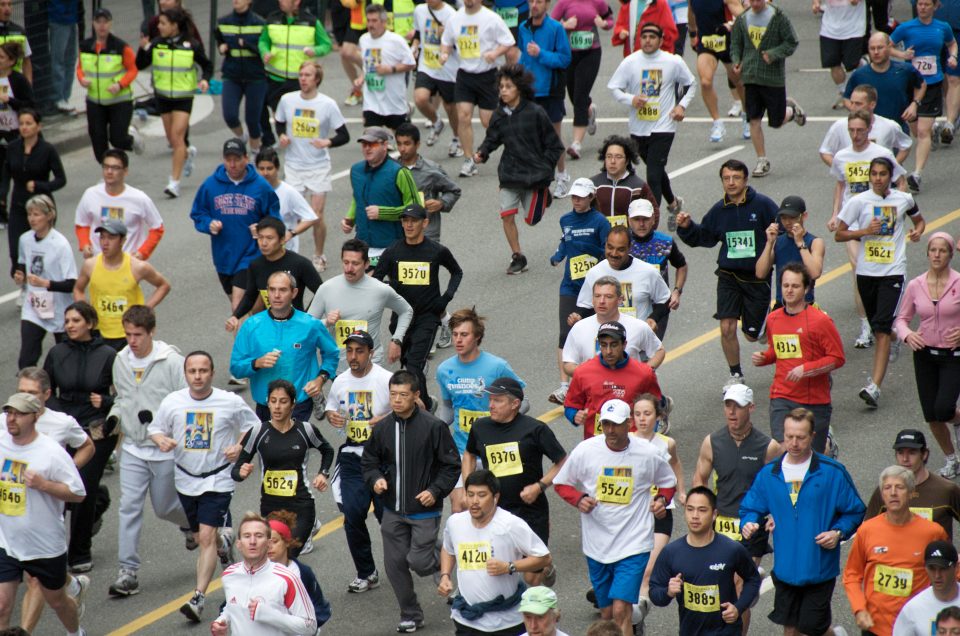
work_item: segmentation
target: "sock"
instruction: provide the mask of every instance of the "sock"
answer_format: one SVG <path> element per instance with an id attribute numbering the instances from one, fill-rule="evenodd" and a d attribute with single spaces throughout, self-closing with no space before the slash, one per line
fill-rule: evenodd
<path id="1" fill-rule="evenodd" d="M 740 364 L 735 364 L 737 365 L 733 365 L 729 366 L 731 376 L 732 375 L 737 374 L 741 376 L 743 376 L 742 368 Z"/>
<path id="2" fill-rule="evenodd" d="M 70 576 L 70 580 L 67 592 L 68 596 L 75 597 L 80 594 L 81 588 L 79 582 L 76 577 Z"/>
<path id="3" fill-rule="evenodd" d="M 862 328 L 869 329 L 869 323 L 868 318 L 864 317 L 860 319 Z"/>
<path id="4" fill-rule="evenodd" d="M 446 312 L 442 318 L 441 321 L 443 326 L 448 327 L 449 327 L 449 322 L 452 316 L 449 312 Z"/>
<path id="5" fill-rule="evenodd" d="M 845 81 L 838 84 L 836 84 L 837 93 L 842 97 L 845 90 L 846 83 Z"/>
<path id="6" fill-rule="evenodd" d="M 560 179 L 568 179 L 569 177 L 568 173 L 565 171 L 561 171 L 557 170 L 556 172 L 555 170 L 555 178 Z"/>
<path id="7" fill-rule="evenodd" d="M 561 384 L 561 388 L 565 389 L 569 388 L 570 382 L 568 381 L 562 381 Z"/>

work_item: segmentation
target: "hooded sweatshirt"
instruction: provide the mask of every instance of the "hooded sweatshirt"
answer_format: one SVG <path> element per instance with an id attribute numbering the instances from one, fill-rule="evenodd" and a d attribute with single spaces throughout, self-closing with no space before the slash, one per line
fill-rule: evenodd
<path id="1" fill-rule="evenodd" d="M 153 358 L 137 380 L 137 374 L 131 364 L 129 346 L 125 347 L 117 354 L 113 364 L 113 378 L 116 395 L 114 403 L 108 415 L 108 422 L 118 421 L 124 436 L 124 442 L 143 447 L 155 447 L 154 443 L 147 435 L 147 422 L 142 422 L 140 418 L 141 411 L 149 411 L 151 415 L 157 411 L 161 402 L 168 394 L 187 387 L 183 370 L 184 358 L 177 348 L 156 339 L 153 343 Z"/>

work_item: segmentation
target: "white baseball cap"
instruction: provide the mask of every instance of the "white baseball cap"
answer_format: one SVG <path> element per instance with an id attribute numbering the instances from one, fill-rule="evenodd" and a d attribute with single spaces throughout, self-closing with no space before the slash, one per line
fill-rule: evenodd
<path id="1" fill-rule="evenodd" d="M 623 424 L 629 420 L 631 413 L 630 406 L 624 401 L 617 399 L 613 399 L 605 402 L 600 409 L 599 416 L 600 421 L 607 421 L 616 424 Z"/>
<path id="2" fill-rule="evenodd" d="M 596 191 L 596 187 L 592 181 L 588 178 L 578 178 L 573 183 L 568 193 L 573 196 L 584 197 L 593 196 Z"/>
<path id="3" fill-rule="evenodd" d="M 628 214 L 629 218 L 641 217 L 646 218 L 652 217 L 654 212 L 652 204 L 646 199 L 641 198 L 631 202 L 628 207 Z"/>
<path id="4" fill-rule="evenodd" d="M 749 405 L 754 403 L 753 391 L 746 384 L 735 384 L 726 389 L 723 397 L 723 401 L 732 400 L 742 407 Z"/>

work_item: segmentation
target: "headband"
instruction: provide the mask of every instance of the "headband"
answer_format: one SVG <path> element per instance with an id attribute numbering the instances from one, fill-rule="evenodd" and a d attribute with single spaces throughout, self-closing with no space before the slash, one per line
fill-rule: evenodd
<path id="1" fill-rule="evenodd" d="M 278 533 L 289 544 L 292 540 L 292 534 L 290 529 L 284 522 L 273 519 L 268 521 L 270 528 Z"/>

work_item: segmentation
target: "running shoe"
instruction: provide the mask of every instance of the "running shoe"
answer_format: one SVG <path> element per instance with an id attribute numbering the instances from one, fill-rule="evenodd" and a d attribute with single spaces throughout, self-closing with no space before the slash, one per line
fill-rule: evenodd
<path id="1" fill-rule="evenodd" d="M 543 575 L 543 585 L 547 587 L 552 587 L 556 584 L 557 576 L 557 571 L 554 565 L 552 564 L 544 568 Z"/>
<path id="2" fill-rule="evenodd" d="M 194 533 L 188 528 L 179 528 L 184 537 L 184 546 L 186 550 L 191 551 L 196 550 L 198 546 Z"/>
<path id="3" fill-rule="evenodd" d="M 179 197 L 180 193 L 180 185 L 179 181 L 172 180 L 169 180 L 167 185 L 162 192 L 169 198 L 175 198 Z"/>
<path id="4" fill-rule="evenodd" d="M 436 346 L 441 349 L 449 348 L 452 344 L 452 333 L 449 326 L 445 325 L 441 325 Z"/>
<path id="5" fill-rule="evenodd" d="M 920 192 L 922 179 L 921 175 L 917 172 L 912 172 L 907 177 L 907 182 L 910 192 L 915 194 Z"/>
<path id="6" fill-rule="evenodd" d="M 845 102 L 844 98 L 841 94 L 837 99 L 832 106 L 832 110 L 845 110 Z"/>
<path id="7" fill-rule="evenodd" d="M 205 597 L 203 593 L 195 591 L 194 595 L 188 602 L 183 604 L 180 609 L 180 612 L 190 620 L 196 623 L 200 623 L 204 606 Z"/>
<path id="8" fill-rule="evenodd" d="M 396 631 L 399 633 L 412 633 L 419 629 L 423 627 L 423 621 L 407 620 L 401 620 L 396 627 Z"/>
<path id="9" fill-rule="evenodd" d="M 237 378 L 231 374 L 231 375 L 228 381 L 228 385 L 236 386 L 241 387 L 247 386 L 249 382 L 247 378 Z"/>
<path id="10" fill-rule="evenodd" d="M 454 137 L 451 141 L 448 150 L 448 156 L 452 158 L 462 157 L 464 155 L 464 151 L 458 138 Z"/>
<path id="11" fill-rule="evenodd" d="M 668 213 L 667 225 L 669 231 L 677 231 L 677 215 L 683 208 L 684 202 L 682 198 L 676 195 L 673 203 L 668 203 L 667 207 Z"/>
<path id="12" fill-rule="evenodd" d="M 742 138 L 745 140 L 750 140 L 752 135 L 750 127 L 750 123 L 745 113 L 741 116 L 742 120 Z"/>
<path id="13" fill-rule="evenodd" d="M 731 373 L 727 381 L 723 386 L 722 392 L 724 393 L 732 386 L 739 384 L 744 384 L 744 376 L 740 373 Z"/>
<path id="14" fill-rule="evenodd" d="M 378 570 L 375 570 L 371 575 L 365 578 L 358 577 L 348 585 L 348 592 L 353 593 L 362 593 L 375 588 L 379 587 L 380 583 Z"/>
<path id="15" fill-rule="evenodd" d="M 183 176 L 186 178 L 191 176 L 194 168 L 195 159 L 198 153 L 198 150 L 196 146 L 191 145 L 188 149 L 188 153 L 187 158 L 183 166 Z"/>
<path id="16" fill-rule="evenodd" d="M 90 580 L 88 576 L 83 575 L 79 575 L 73 578 L 77 584 L 77 591 L 75 595 L 68 592 L 68 596 L 73 599 L 77 607 L 77 615 L 78 620 L 82 619 L 85 612 L 85 597 L 89 587 L 90 587 Z M 134 579 L 136 578 L 134 573 Z"/>
<path id="17" fill-rule="evenodd" d="M 572 142 L 568 148 L 567 146 L 566 153 L 571 159 L 578 160 L 581 158 L 581 144 L 578 142 Z"/>
<path id="18" fill-rule="evenodd" d="M 871 380 L 865 387 L 860 390 L 859 397 L 870 407 L 875 409 L 878 408 L 878 404 L 880 395 L 880 388 Z"/>
<path id="19" fill-rule="evenodd" d="M 739 100 L 734 100 L 730 108 L 727 113 L 727 117 L 735 118 L 741 116 L 742 112 L 742 102 Z"/>
<path id="20" fill-rule="evenodd" d="M 56 104 L 56 108 L 60 113 L 70 115 L 77 115 L 77 110 L 66 100 L 59 100 Z"/>
<path id="21" fill-rule="evenodd" d="M 941 128 L 939 137 L 942 144 L 946 145 L 950 145 L 954 138 L 954 126 L 951 122 L 946 122 Z"/>
<path id="22" fill-rule="evenodd" d="M 674 406 L 674 402 L 672 398 L 668 396 L 663 396 L 664 400 L 661 416 L 657 423 L 656 432 L 666 436 L 669 432 L 671 427 L 669 418 Z"/>
<path id="23" fill-rule="evenodd" d="M 804 109 L 792 98 L 787 97 L 786 101 L 787 105 L 793 108 L 794 114 L 793 120 L 801 127 L 805 125 L 806 121 L 806 115 Z"/>
<path id="24" fill-rule="evenodd" d="M 357 106 L 362 104 L 362 92 L 360 91 L 354 90 L 345 98 L 343 102 L 345 106 L 352 107 Z"/>
<path id="25" fill-rule="evenodd" d="M 839 625 L 833 625 L 832 628 L 834 636 L 848 636 L 848 633 L 845 628 Z"/>
<path id="26" fill-rule="evenodd" d="M 756 178 L 761 178 L 766 176 L 770 173 L 771 169 L 771 165 L 769 160 L 764 157 L 759 158 L 755 167 L 751 175 Z"/>
<path id="27" fill-rule="evenodd" d="M 139 585 L 137 577 L 137 571 L 125 568 L 120 568 L 118 579 L 109 587 L 108 592 L 110 596 L 119 597 L 131 596 L 139 593 Z"/>
<path id="28" fill-rule="evenodd" d="M 118 460 L 117 454 L 115 450 L 111 452 L 103 471 L 111 473 L 115 472 L 117 466 Z"/>
<path id="29" fill-rule="evenodd" d="M 325 255 L 314 255 L 311 259 L 313 265 L 317 271 L 321 273 L 324 272 L 327 266 L 327 260 Z"/>
<path id="30" fill-rule="evenodd" d="M 218 556 L 223 567 L 228 566 L 236 561 L 234 550 L 234 534 L 232 528 L 223 528 L 218 531 L 219 537 L 219 544 L 217 550 Z"/>
<path id="31" fill-rule="evenodd" d="M 953 479 L 960 475 L 960 459 L 954 455 L 953 459 L 948 459 L 942 468 L 938 472 L 939 475 L 947 479 Z"/>
<path id="32" fill-rule="evenodd" d="M 595 104 L 591 104 L 588 110 L 588 116 L 587 133 L 592 136 L 596 134 L 597 128 L 597 108 Z"/>
<path id="33" fill-rule="evenodd" d="M 832 426 L 828 426 L 827 439 L 825 453 L 827 456 L 833 459 L 837 459 L 840 452 L 840 448 L 836 440 Z"/>
<path id="34" fill-rule="evenodd" d="M 514 253 L 512 256 L 511 261 L 506 273 L 509 275 L 519 274 L 527 270 L 527 259 L 522 253 Z"/>
<path id="35" fill-rule="evenodd" d="M 437 121 L 432 125 L 430 126 L 430 130 L 425 141 L 426 145 L 432 147 L 438 140 L 445 126 L 443 120 L 438 117 Z"/>
<path id="36" fill-rule="evenodd" d="M 548 402 L 560 405 L 564 405 L 566 394 L 567 394 L 568 386 L 563 386 L 563 385 L 553 391 L 548 397 Z"/>
<path id="37" fill-rule="evenodd" d="M 713 122 L 709 139 L 713 143 L 718 143 L 722 141 L 725 135 L 725 126 L 724 122 L 720 120 L 717 120 Z"/>
<path id="38" fill-rule="evenodd" d="M 146 109 L 139 108 L 134 111 L 133 125 L 138 127 L 143 125 L 147 123 L 148 117 L 148 113 Z"/>
<path id="39" fill-rule="evenodd" d="M 137 155 L 142 155 L 146 146 L 144 137 L 136 127 L 131 125 L 128 129 L 128 133 L 132 139 L 132 146 L 133 152 Z"/>
<path id="40" fill-rule="evenodd" d="M 69 565 L 68 570 L 70 574 L 79 574 L 88 572 L 93 569 L 93 565 L 92 560 L 85 561 Z"/>
<path id="41" fill-rule="evenodd" d="M 874 343 L 874 337 L 871 329 L 867 321 L 861 321 L 861 329 L 859 334 L 854 343 L 855 348 L 860 349 L 870 348 Z"/>
<path id="42" fill-rule="evenodd" d="M 471 157 L 465 158 L 460 170 L 459 175 L 462 177 L 469 177 L 479 175 L 479 167 Z"/>
<path id="43" fill-rule="evenodd" d="M 568 173 L 561 173 L 556 175 L 556 181 L 553 192 L 553 196 L 558 199 L 566 197 L 569 191 L 571 178 Z"/>
<path id="44" fill-rule="evenodd" d="M 895 340 L 891 342 L 890 350 L 888 356 L 888 362 L 893 363 L 897 361 L 900 355 L 901 349 L 901 341 Z"/>

